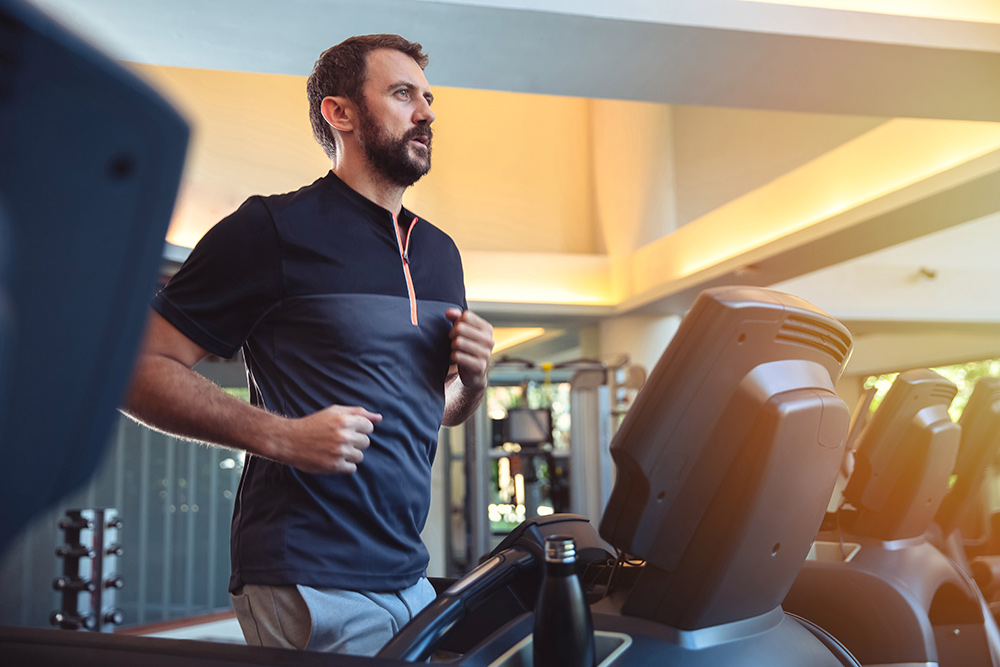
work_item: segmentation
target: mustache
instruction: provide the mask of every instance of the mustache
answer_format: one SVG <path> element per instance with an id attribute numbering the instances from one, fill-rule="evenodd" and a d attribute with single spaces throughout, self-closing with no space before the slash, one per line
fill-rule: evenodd
<path id="1" fill-rule="evenodd" d="M 415 127 L 405 133 L 403 139 L 407 141 L 418 137 L 426 139 L 426 143 L 430 144 L 434 133 L 430 127 Z"/>

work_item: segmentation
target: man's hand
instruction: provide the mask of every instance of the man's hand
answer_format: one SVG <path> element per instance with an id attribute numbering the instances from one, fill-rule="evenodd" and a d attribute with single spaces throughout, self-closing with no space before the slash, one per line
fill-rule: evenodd
<path id="1" fill-rule="evenodd" d="M 492 324 L 470 311 L 453 308 L 446 311 L 446 316 L 453 324 L 450 334 L 451 344 L 451 365 L 446 383 L 446 402 L 443 422 L 444 426 L 452 426 L 462 423 L 472 414 L 484 396 L 488 382 L 488 375 L 490 355 L 494 345 Z"/>
<path id="2" fill-rule="evenodd" d="M 451 362 L 455 366 L 463 385 L 468 389 L 481 391 L 486 389 L 490 355 L 494 345 L 492 325 L 471 311 L 453 308 L 446 311 L 446 316 L 453 324 L 450 334 L 451 344 Z"/>
<path id="3" fill-rule="evenodd" d="M 370 443 L 368 436 L 382 419 L 381 415 L 359 407 L 331 406 L 302 418 L 287 418 L 249 404 L 226 393 L 191 368 L 209 354 L 156 313 L 152 312 L 137 360 L 131 385 L 122 409 L 136 420 L 173 435 L 243 450 L 315 474 L 350 474 L 356 472 Z"/>
<path id="4" fill-rule="evenodd" d="M 290 420 L 287 431 L 283 429 L 280 437 L 273 440 L 270 450 L 265 456 L 312 474 L 353 474 L 365 457 L 363 453 L 370 445 L 368 434 L 372 433 L 375 425 L 382 420 L 382 416 L 360 407 L 349 407 L 334 405 L 301 418 Z"/>

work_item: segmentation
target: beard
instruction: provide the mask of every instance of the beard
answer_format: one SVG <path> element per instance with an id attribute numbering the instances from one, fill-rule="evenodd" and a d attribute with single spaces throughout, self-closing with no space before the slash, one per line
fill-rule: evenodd
<path id="1" fill-rule="evenodd" d="M 376 173 L 387 182 L 403 187 L 409 187 L 429 171 L 431 163 L 431 146 L 432 132 L 429 126 L 419 126 L 412 128 L 399 138 L 393 137 L 386 128 L 379 123 L 364 105 L 360 105 L 360 121 L 358 139 L 363 151 Z M 426 137 L 426 157 L 422 159 L 412 156 L 410 150 L 410 141 L 417 137 Z"/>

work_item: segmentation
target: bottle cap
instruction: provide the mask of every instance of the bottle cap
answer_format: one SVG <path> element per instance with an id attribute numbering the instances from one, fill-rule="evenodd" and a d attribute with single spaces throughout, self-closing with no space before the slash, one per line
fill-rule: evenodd
<path id="1" fill-rule="evenodd" d="M 551 563 L 576 563 L 576 553 L 575 542 L 572 537 L 563 535 L 553 535 L 545 538 L 545 561 Z"/>

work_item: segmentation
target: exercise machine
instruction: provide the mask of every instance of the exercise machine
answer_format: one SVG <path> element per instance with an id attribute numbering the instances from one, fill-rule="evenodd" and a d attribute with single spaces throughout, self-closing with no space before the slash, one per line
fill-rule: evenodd
<path id="1" fill-rule="evenodd" d="M 786 614 L 780 605 L 809 551 L 836 480 L 849 424 L 848 409 L 832 388 L 851 352 L 851 336 L 842 325 L 803 301 L 781 293 L 755 288 L 716 288 L 702 292 L 638 396 L 610 447 L 618 475 L 598 533 L 584 517 L 558 514 L 525 523 L 512 533 L 479 567 L 449 587 L 384 648 L 379 657 L 419 661 L 445 650 L 457 665 L 530 665 L 533 603 L 540 579 L 540 549 L 546 535 L 571 534 L 578 543 L 578 568 L 590 599 L 599 664 L 825 666 L 858 664 L 836 639 L 814 624 Z"/>
<path id="2" fill-rule="evenodd" d="M 838 637 L 864 665 L 908 664 L 973 667 L 997 665 L 997 628 L 974 582 L 959 564 L 945 555 L 927 536 L 937 515 L 950 524 L 960 504 L 940 515 L 958 455 L 962 429 L 947 412 L 957 390 L 952 383 L 930 370 L 918 369 L 900 373 L 861 435 L 855 454 L 855 469 L 844 491 L 845 503 L 834 515 L 831 527 L 819 534 L 813 557 L 805 563 L 783 604 L 784 608 L 818 623 Z"/>

